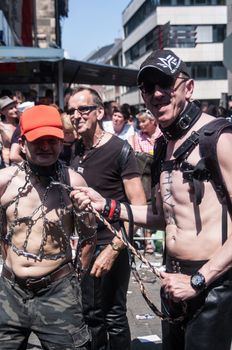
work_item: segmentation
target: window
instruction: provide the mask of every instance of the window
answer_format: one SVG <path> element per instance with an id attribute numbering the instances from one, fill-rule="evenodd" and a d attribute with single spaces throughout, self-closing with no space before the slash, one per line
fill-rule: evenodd
<path id="1" fill-rule="evenodd" d="M 190 74 L 193 79 L 200 80 L 213 79 L 218 80 L 223 79 L 227 79 L 227 72 L 222 62 L 188 62 L 187 64 Z"/>
<path id="2" fill-rule="evenodd" d="M 213 25 L 213 42 L 223 42 L 225 40 L 226 36 L 226 25 Z"/>
<path id="3" fill-rule="evenodd" d="M 160 6 L 199 6 L 205 6 L 205 5 L 209 6 L 222 5 L 226 5 L 226 0 L 160 0 Z"/>
<path id="4" fill-rule="evenodd" d="M 148 17 L 153 13 L 159 3 L 159 0 L 146 0 L 143 4 L 138 10 L 130 19 L 124 26 L 124 32 L 126 38 L 134 29 L 135 29 Z"/>

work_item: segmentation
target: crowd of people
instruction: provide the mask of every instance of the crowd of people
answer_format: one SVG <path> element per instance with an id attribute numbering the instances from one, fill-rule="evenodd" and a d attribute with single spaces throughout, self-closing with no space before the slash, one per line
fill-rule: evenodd
<path id="1" fill-rule="evenodd" d="M 127 350 L 131 348 L 130 329 L 126 315 L 127 291 L 130 275 L 130 261 L 126 241 L 130 239 L 131 221 L 144 228 L 144 254 L 154 254 L 152 233 L 159 229 L 165 231 L 165 250 L 163 258 L 167 270 L 160 272 L 161 289 L 163 350 L 207 350 L 216 349 L 229 350 L 231 345 L 230 321 L 232 317 L 231 224 L 230 214 L 232 190 L 230 176 L 232 169 L 229 155 L 232 138 L 228 112 L 220 108 L 210 108 L 206 111 L 192 99 L 194 83 L 184 62 L 170 50 L 156 50 L 142 63 L 138 75 L 138 84 L 144 104 L 139 111 L 127 104 L 119 105 L 117 101 L 103 101 L 98 91 L 90 87 L 81 86 L 65 91 L 64 112 L 54 103 L 52 91 L 48 90 L 44 98 L 38 101 L 35 90 L 28 93 L 3 91 L 0 98 L 0 133 L 1 155 L 0 194 L 1 254 L 4 262 L 0 282 L 0 336 L 2 349 L 26 349 L 29 335 L 33 331 L 38 337 L 44 349 Z M 206 136 L 217 117 L 222 117 L 222 127 L 216 138 L 215 155 L 210 161 L 217 165 L 221 183 L 219 190 L 206 159 L 199 153 L 199 135 Z M 118 231 L 116 236 L 93 211 L 98 211 Z M 221 199 L 222 187 L 227 195 Z"/>

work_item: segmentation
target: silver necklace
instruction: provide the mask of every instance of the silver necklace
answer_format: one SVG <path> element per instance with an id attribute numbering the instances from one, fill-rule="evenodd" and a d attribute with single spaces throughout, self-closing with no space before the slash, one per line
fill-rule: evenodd
<path id="1" fill-rule="evenodd" d="M 91 151 L 96 148 L 97 148 L 98 144 L 99 145 L 103 138 L 106 132 L 103 130 L 101 135 L 99 137 L 96 143 L 92 145 L 89 149 L 88 148 L 87 150 L 84 146 L 83 153 L 79 155 L 80 159 L 79 158 L 79 163 L 81 166 L 78 165 L 77 171 L 82 174 L 83 174 L 84 170 L 83 164 L 82 166 L 84 160 L 91 155 Z M 85 153 L 86 149 L 88 152 L 86 155 Z"/>

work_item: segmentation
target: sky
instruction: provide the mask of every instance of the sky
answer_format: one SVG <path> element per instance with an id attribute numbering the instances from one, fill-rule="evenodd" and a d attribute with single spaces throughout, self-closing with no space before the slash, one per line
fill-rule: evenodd
<path id="1" fill-rule="evenodd" d="M 69 9 L 68 18 L 64 18 L 61 23 L 62 29 L 62 47 L 68 54 L 68 58 L 82 60 L 92 52 L 103 46 L 108 45 L 113 43 L 115 38 L 123 38 L 122 17 L 122 12 L 130 2 L 130 0 L 69 0 Z"/>

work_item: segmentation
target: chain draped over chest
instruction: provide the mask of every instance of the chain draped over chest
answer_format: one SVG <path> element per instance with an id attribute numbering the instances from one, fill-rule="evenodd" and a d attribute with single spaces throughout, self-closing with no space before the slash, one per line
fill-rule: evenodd
<path id="1" fill-rule="evenodd" d="M 20 188 L 19 186 L 17 195 L 9 202 L 5 205 L 0 205 L 0 224 L 2 228 L 1 238 L 7 245 L 12 247 L 13 250 L 17 255 L 41 261 L 42 259 L 55 260 L 65 257 L 70 244 L 70 235 L 65 231 L 63 221 L 64 215 L 68 213 L 73 219 L 74 213 L 72 205 L 70 209 L 66 207 L 66 203 L 64 197 L 65 192 L 62 188 L 56 192 L 59 198 L 59 214 L 56 221 L 52 223 L 55 227 L 56 232 L 58 232 L 60 237 L 62 237 L 62 243 L 59 243 L 60 252 L 56 254 L 45 254 L 45 247 L 47 243 L 48 235 L 47 227 L 51 224 L 48 218 L 47 219 L 46 205 L 48 198 L 51 194 L 51 190 L 54 189 L 53 181 L 57 181 L 60 183 L 65 183 L 65 173 L 64 168 L 60 162 L 56 162 L 55 172 L 50 176 L 45 176 L 41 177 L 33 171 L 31 169 L 29 164 L 26 160 L 21 166 L 20 164 L 7 186 L 8 187 L 12 182 L 13 178 L 17 176 L 20 171 L 25 172 L 25 182 Z M 32 209 L 31 215 L 19 217 L 19 213 L 20 199 L 27 196 L 33 186 L 31 182 L 32 178 L 42 183 L 42 179 L 45 180 L 44 189 L 41 199 L 41 203 L 34 209 Z M 28 251 L 28 244 L 34 225 L 40 220 L 42 220 L 41 239 L 37 255 Z M 18 227 L 24 223 L 26 224 L 26 236 L 22 247 L 18 248 L 13 242 L 12 238 Z M 11 206 L 13 206 L 13 218 L 8 225 L 7 233 L 3 235 L 3 228 L 6 223 L 6 210 Z"/>

